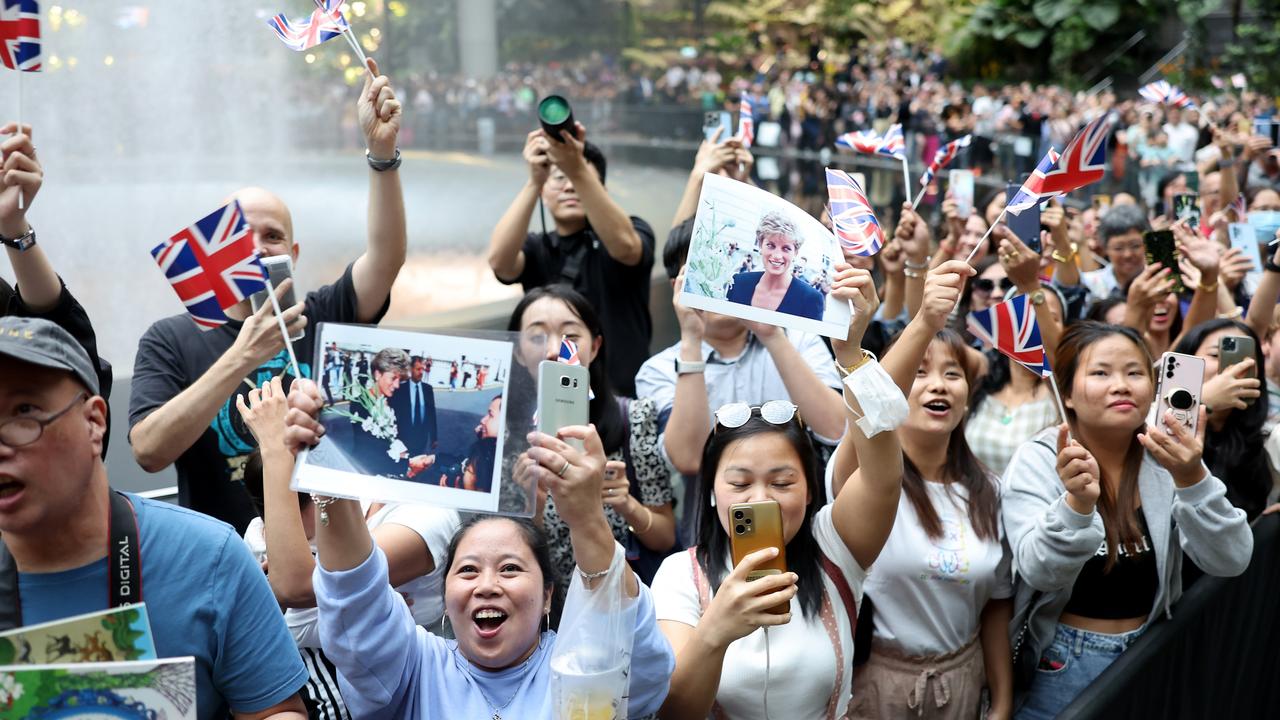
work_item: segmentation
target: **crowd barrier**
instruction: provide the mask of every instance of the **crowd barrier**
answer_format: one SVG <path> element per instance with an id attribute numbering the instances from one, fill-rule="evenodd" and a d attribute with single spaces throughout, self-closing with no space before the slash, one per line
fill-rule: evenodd
<path id="1" fill-rule="evenodd" d="M 1276 603 L 1280 595 L 1280 514 L 1262 517 L 1254 527 L 1254 552 L 1247 572 L 1236 578 L 1203 577 L 1193 585 L 1173 608 L 1173 616 L 1154 625 L 1095 682 L 1059 715 L 1059 720 L 1158 718 L 1165 720 L 1213 718 L 1253 718 L 1276 717 L 1280 707 L 1280 618 Z"/>

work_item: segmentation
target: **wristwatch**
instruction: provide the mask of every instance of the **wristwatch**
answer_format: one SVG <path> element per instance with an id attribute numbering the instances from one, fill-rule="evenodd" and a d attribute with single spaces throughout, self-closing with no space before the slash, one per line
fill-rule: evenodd
<path id="1" fill-rule="evenodd" d="M 401 153 L 398 147 L 397 147 L 393 158 L 388 160 L 378 159 L 373 156 L 369 150 L 366 150 L 366 158 L 369 165 L 374 171 L 382 172 L 399 168 L 402 162 Z"/>
<path id="2" fill-rule="evenodd" d="M 1044 304 L 1046 300 L 1046 296 L 1043 289 L 1038 289 L 1028 295 L 1029 300 L 1033 306 L 1040 306 Z"/>
<path id="3" fill-rule="evenodd" d="M 700 361 L 686 361 L 676 357 L 675 362 L 675 369 L 677 376 L 704 372 L 707 363 Z"/>
<path id="4" fill-rule="evenodd" d="M 11 239 L 0 235 L 0 243 L 8 247 L 21 251 L 25 251 L 36 244 L 36 237 L 34 228 L 28 225 L 28 230 L 23 234 L 16 238 Z"/>
<path id="5" fill-rule="evenodd" d="M 1264 271 L 1280 273 L 1280 266 L 1274 262 L 1273 256 L 1268 255 L 1264 263 Z"/>

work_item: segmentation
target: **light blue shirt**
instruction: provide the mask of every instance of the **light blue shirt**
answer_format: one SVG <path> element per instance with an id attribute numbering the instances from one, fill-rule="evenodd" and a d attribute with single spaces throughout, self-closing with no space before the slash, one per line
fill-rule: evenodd
<path id="1" fill-rule="evenodd" d="M 239 712 L 255 713 L 285 701 L 305 684 L 309 677 L 261 568 L 230 525 L 178 506 L 127 495 L 135 509 L 139 526 L 143 600 L 147 606 L 159 658 L 195 656 L 196 668 L 198 719 L 209 720 L 225 718 L 227 705 Z M 56 573 L 19 573 L 19 588 L 24 624 L 31 625 L 106 609 L 109 601 L 106 558 L 82 567 Z"/>
<path id="2" fill-rule="evenodd" d="M 317 563 L 314 579 L 323 650 L 339 671 L 343 700 L 355 718 L 409 720 L 444 720 L 492 717 L 495 709 L 507 720 L 550 720 L 553 716 L 550 693 L 550 661 L 557 634 L 545 632 L 536 651 L 524 664 L 494 673 L 472 665 L 457 649 L 455 641 L 441 639 L 414 623 L 407 606 L 389 585 L 385 554 L 376 547 L 367 560 L 350 571 L 327 572 Z M 639 717 L 657 712 L 665 698 L 676 660 L 668 642 L 658 629 L 649 588 L 640 584 L 630 676 L 629 716 Z"/>

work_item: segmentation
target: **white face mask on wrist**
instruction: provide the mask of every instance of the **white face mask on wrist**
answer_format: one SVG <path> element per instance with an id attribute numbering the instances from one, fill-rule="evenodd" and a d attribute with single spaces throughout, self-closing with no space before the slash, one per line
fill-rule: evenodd
<path id="1" fill-rule="evenodd" d="M 907 400 L 898 386 L 877 361 L 870 361 L 862 364 L 844 379 L 844 384 L 857 399 L 863 411 L 862 416 L 857 418 L 855 423 L 867 438 L 872 438 L 882 432 L 895 430 L 906 421 L 909 411 Z M 846 406 L 855 417 L 859 414 L 846 402 Z"/>

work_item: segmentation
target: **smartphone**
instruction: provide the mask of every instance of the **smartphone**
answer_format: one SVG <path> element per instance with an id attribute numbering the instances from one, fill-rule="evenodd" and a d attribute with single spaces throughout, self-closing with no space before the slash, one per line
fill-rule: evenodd
<path id="1" fill-rule="evenodd" d="M 715 135 L 718 128 L 720 130 L 719 142 L 723 142 L 733 136 L 731 114 L 726 111 L 711 111 L 705 113 L 704 117 L 703 130 L 704 138 L 710 142 Z"/>
<path id="2" fill-rule="evenodd" d="M 1005 220 L 1010 230 L 1030 249 L 1038 254 L 1042 252 L 1042 246 L 1040 232 L 1040 206 L 1038 203 L 1018 214 L 1006 213 Z M 1006 197 L 1012 199 L 1022 186 L 1010 184 L 1006 190 Z"/>
<path id="3" fill-rule="evenodd" d="M 745 556 L 762 549 L 773 547 L 778 549 L 778 555 L 763 566 L 759 566 L 748 574 L 747 580 L 752 581 L 768 576 L 787 572 L 781 512 L 777 501 L 769 501 L 732 504 L 728 510 L 731 528 L 731 543 L 732 563 L 735 569 Z M 790 608 L 789 602 L 770 607 L 769 612 L 776 614 L 786 614 Z"/>
<path id="4" fill-rule="evenodd" d="M 1185 171 L 1183 173 L 1187 186 L 1191 192 L 1198 193 L 1199 191 L 1199 173 L 1196 171 Z"/>
<path id="5" fill-rule="evenodd" d="M 590 376 L 586 367 L 565 364 L 555 361 L 542 361 L 539 366 L 537 393 L 537 430 L 553 437 L 562 427 L 587 425 L 589 421 L 589 394 Z M 582 441 L 567 438 L 567 443 L 583 451 Z"/>
<path id="6" fill-rule="evenodd" d="M 291 256 L 287 255 L 275 255 L 261 258 L 261 262 L 267 272 L 272 288 L 278 288 L 283 281 L 293 277 Z M 267 290 L 264 290 L 250 295 L 251 308 L 256 313 L 263 304 L 270 304 Z M 294 287 L 290 287 L 283 297 L 279 299 L 280 310 L 284 311 L 297 303 Z M 293 341 L 297 341 L 305 337 L 305 328 L 298 331 L 296 335 L 289 337 Z"/>
<path id="7" fill-rule="evenodd" d="M 1100 216 L 1106 212 L 1111 205 L 1111 196 L 1108 194 L 1094 194 L 1091 198 L 1091 205 L 1098 215 Z"/>
<path id="8" fill-rule="evenodd" d="M 969 170 L 958 169 L 950 171 L 948 183 L 949 188 L 957 204 L 958 213 L 962 219 L 967 219 L 972 213 L 974 206 L 975 184 L 973 171 Z"/>
<path id="9" fill-rule="evenodd" d="M 1194 436 L 1197 430 L 1205 367 L 1204 359 L 1192 355 L 1170 352 L 1166 352 L 1161 358 L 1158 368 L 1158 401 L 1154 418 L 1156 423 L 1168 430 L 1164 420 L 1166 410 L 1172 410 L 1175 418 Z"/>
<path id="10" fill-rule="evenodd" d="M 1219 339 L 1219 373 L 1223 372 L 1227 368 L 1248 358 L 1256 358 L 1256 343 L 1252 337 L 1244 336 L 1224 336 Z M 1248 375 L 1248 377 L 1256 377 L 1257 370 L 1256 366 Z M 1253 399 L 1247 399 L 1247 403 L 1252 405 Z"/>
<path id="11" fill-rule="evenodd" d="M 1199 195 L 1195 193 L 1181 193 L 1175 195 L 1173 199 L 1174 213 L 1174 220 L 1180 220 L 1187 219 L 1189 225 L 1194 231 L 1199 232 L 1201 214 L 1199 202 Z"/>
<path id="12" fill-rule="evenodd" d="M 1251 286 L 1255 286 L 1261 275 L 1263 264 L 1260 246 L 1257 237 L 1257 232 L 1250 223 L 1229 223 L 1229 238 L 1231 247 L 1237 248 L 1253 263 L 1253 268 L 1247 273 L 1247 277 L 1252 277 Z"/>
<path id="13" fill-rule="evenodd" d="M 1153 230 L 1144 232 L 1143 236 L 1147 265 L 1158 263 L 1164 267 L 1171 269 L 1171 276 L 1174 281 L 1173 292 L 1180 294 L 1184 291 L 1178 262 L 1179 256 L 1172 230 Z"/>
<path id="14" fill-rule="evenodd" d="M 1254 135 L 1257 135 L 1270 137 L 1272 132 L 1272 120 L 1265 118 L 1259 118 L 1255 117 L 1253 120 L 1253 126 L 1252 131 Z"/>

